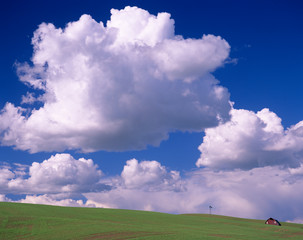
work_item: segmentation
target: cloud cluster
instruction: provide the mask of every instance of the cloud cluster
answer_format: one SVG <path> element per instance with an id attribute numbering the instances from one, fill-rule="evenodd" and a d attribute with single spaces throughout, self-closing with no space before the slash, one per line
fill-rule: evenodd
<path id="1" fill-rule="evenodd" d="M 209 205 L 215 206 L 213 210 L 215 214 L 227 215 L 241 217 L 263 219 L 273 216 L 283 221 L 288 220 L 294 220 L 303 213 L 303 209 L 300 204 L 303 199 L 302 195 L 297 190 L 303 187 L 302 169 L 281 169 L 278 167 L 264 167 L 250 170 L 224 171 L 217 172 L 207 169 L 197 170 L 178 180 L 178 184 L 183 187 L 177 190 L 160 184 L 157 189 L 144 188 L 140 185 L 134 186 L 128 186 L 125 184 L 117 185 L 109 191 L 96 192 L 84 194 L 86 198 L 95 203 L 112 208 L 122 208 L 177 213 L 207 213 Z M 154 178 L 153 183 L 158 184 L 158 180 Z"/>
<path id="2" fill-rule="evenodd" d="M 153 191 L 139 188 L 120 186 L 107 191 L 91 193 L 84 193 L 85 197 L 91 201 L 101 203 L 112 208 L 123 208 L 165 212 L 174 213 L 208 213 L 208 206 L 212 204 L 214 214 L 226 215 L 249 218 L 265 219 L 270 216 L 278 218 L 282 221 L 291 220 L 298 221 L 297 217 L 302 215 L 303 211 L 301 204 L 303 197 L 297 189 L 303 188 L 303 180 L 302 176 L 295 173 L 290 169 L 281 169 L 278 167 L 265 167 L 248 170 L 226 171 L 217 172 L 207 169 L 197 170 L 192 172 L 186 177 L 182 178 L 182 190 L 176 191 L 163 187 Z M 157 184 L 157 179 L 153 181 Z"/>
<path id="3" fill-rule="evenodd" d="M 9 146 L 32 152 L 47 151 L 61 151 L 65 149 L 79 149 L 85 152 L 100 150 L 119 150 L 142 149 L 149 145 L 157 145 L 173 131 L 201 131 L 205 128 L 216 126 L 219 122 L 228 120 L 230 107 L 228 90 L 219 85 L 217 80 L 211 75 L 212 71 L 223 65 L 229 54 L 230 45 L 220 37 L 206 35 L 199 39 L 185 39 L 174 34 L 174 22 L 168 13 L 160 13 L 156 16 L 136 7 L 126 7 L 125 9 L 111 11 L 111 18 L 107 23 L 97 22 L 88 15 L 84 15 L 77 21 L 68 23 L 64 29 L 57 28 L 52 24 L 42 23 L 35 32 L 32 41 L 34 51 L 31 64 L 17 64 L 19 79 L 34 90 L 22 97 L 22 103 L 29 104 L 38 101 L 40 105 L 24 105 L 23 109 L 7 102 L 0 115 L 0 136 L 2 145 Z"/>
<path id="4" fill-rule="evenodd" d="M 206 129 L 203 141 L 199 148 L 201 152 L 201 157 L 196 163 L 198 167 L 205 166 L 215 169 L 250 169 L 258 167 L 271 166 L 276 165 L 295 168 L 300 166 L 303 161 L 303 121 L 285 130 L 281 123 L 281 119 L 274 113 L 265 108 L 257 113 L 242 109 L 231 109 L 231 120 L 225 123 L 213 128 Z"/>
<path id="5" fill-rule="evenodd" d="M 80 159 L 76 160 L 69 155 L 56 155 L 41 163 L 33 163 L 29 170 L 29 178 L 14 176 L 14 170 L 3 166 L 0 172 L 4 172 L 0 185 L 2 193 L 25 193 L 26 197 L 17 201 L 21 202 L 46 204 L 66 206 L 119 208 L 132 209 L 177 213 L 207 213 L 209 204 L 214 207 L 213 212 L 217 214 L 251 218 L 265 219 L 271 216 L 283 221 L 289 220 L 299 222 L 303 211 L 302 203 L 303 197 L 299 190 L 303 187 L 303 165 L 297 168 L 281 168 L 277 166 L 260 167 L 249 170 L 214 171 L 209 168 L 198 169 L 188 173 L 183 178 L 177 171 L 171 171 L 156 161 L 139 161 L 135 159 L 127 161 L 120 176 L 105 178 L 101 178 L 101 173 L 91 160 Z M 83 178 L 77 181 L 77 172 L 92 176 L 91 178 Z M 0 201 L 12 201 L 4 195 L 0 195 Z M 64 166 L 57 162 L 61 158 Z M 6 182 L 6 187 L 2 184 Z"/>

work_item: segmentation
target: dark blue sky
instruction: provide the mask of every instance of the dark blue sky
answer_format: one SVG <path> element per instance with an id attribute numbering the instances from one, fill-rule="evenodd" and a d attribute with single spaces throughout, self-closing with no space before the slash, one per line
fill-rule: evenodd
<path id="1" fill-rule="evenodd" d="M 64 27 L 67 22 L 78 20 L 83 13 L 89 14 L 96 20 L 106 23 L 110 16 L 110 8 L 121 9 L 128 5 L 143 8 L 154 14 L 161 12 L 168 12 L 175 21 L 175 32 L 185 38 L 199 38 L 204 34 L 212 34 L 220 36 L 228 41 L 231 47 L 231 63 L 218 70 L 214 73 L 223 86 L 227 87 L 231 95 L 231 100 L 235 102 L 235 108 L 242 108 L 255 111 L 267 107 L 281 118 L 284 126 L 288 127 L 303 119 L 302 99 L 303 61 L 303 30 L 303 4 L 299 1 L 225 1 L 221 0 L 203 1 L 151 1 L 147 0 L 125 1 L 56 1 L 8 1 L 2 4 L 0 12 L 1 35 L 0 42 L 0 107 L 2 108 L 7 101 L 19 105 L 21 100 L 21 96 L 27 92 L 28 88 L 18 81 L 14 64 L 18 62 L 30 61 L 32 53 L 31 38 L 38 25 L 43 22 L 53 23 L 57 27 Z M 197 148 L 202 141 L 203 134 L 176 133 L 171 135 L 169 140 L 162 143 L 159 148 L 152 147 L 144 151 L 119 153 L 99 152 L 90 154 L 72 153 L 77 157 L 93 158 L 95 162 L 100 164 L 105 172 L 109 174 L 119 174 L 126 160 L 135 157 L 141 160 L 156 160 L 169 167 L 180 171 L 195 168 L 195 163 L 200 154 Z M 29 164 L 33 161 L 41 161 L 48 158 L 52 153 L 45 153 L 31 154 L 6 147 L 0 147 L 0 161 L 13 161 Z"/>

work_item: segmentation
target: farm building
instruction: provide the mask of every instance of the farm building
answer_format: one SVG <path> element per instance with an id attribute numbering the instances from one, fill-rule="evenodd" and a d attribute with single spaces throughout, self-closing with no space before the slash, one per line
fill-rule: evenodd
<path id="1" fill-rule="evenodd" d="M 270 218 L 266 220 L 265 224 L 276 225 L 281 226 L 281 225 L 278 220 L 271 218 Z"/>

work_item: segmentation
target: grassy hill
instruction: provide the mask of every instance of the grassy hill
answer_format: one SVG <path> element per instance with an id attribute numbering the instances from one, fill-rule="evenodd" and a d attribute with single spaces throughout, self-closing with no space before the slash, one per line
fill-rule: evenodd
<path id="1" fill-rule="evenodd" d="M 0 239 L 111 239 L 220 239 L 286 239 L 303 239 L 303 224 L 282 223 L 282 227 L 265 225 L 263 221 L 236 218 L 204 214 L 188 214 L 176 215 L 152 212 L 111 209 L 77 208 L 27 204 L 0 202 Z"/>

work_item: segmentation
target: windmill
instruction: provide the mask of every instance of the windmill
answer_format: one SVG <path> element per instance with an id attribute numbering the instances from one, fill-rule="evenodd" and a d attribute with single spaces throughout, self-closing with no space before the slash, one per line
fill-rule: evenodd
<path id="1" fill-rule="evenodd" d="M 209 213 L 211 216 L 211 209 L 213 208 L 210 204 L 209 209 Z"/>

